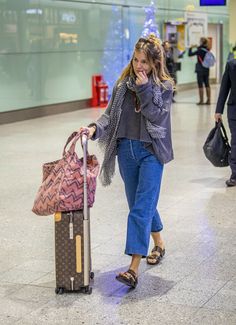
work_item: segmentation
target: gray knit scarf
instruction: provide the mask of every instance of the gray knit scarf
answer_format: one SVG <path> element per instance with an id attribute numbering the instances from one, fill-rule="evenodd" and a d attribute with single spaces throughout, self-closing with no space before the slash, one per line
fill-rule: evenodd
<path id="1" fill-rule="evenodd" d="M 117 86 L 116 92 L 114 98 L 111 108 L 109 118 L 109 123 L 103 135 L 98 140 L 99 145 L 104 152 L 104 159 L 101 168 L 100 176 L 99 176 L 103 186 L 107 186 L 111 184 L 111 180 L 114 175 L 115 171 L 115 163 L 117 152 L 117 132 L 119 125 L 120 118 L 122 110 L 122 106 L 125 96 L 127 89 L 128 88 L 133 91 L 135 90 L 135 80 L 131 77 L 127 77 L 120 82 Z M 154 124 L 147 120 L 146 121 L 146 126 L 147 130 L 152 138 L 164 138 L 166 134 L 166 130 L 162 127 Z M 161 87 L 156 85 L 152 79 L 153 88 L 154 92 L 153 101 L 159 108 L 163 108 L 163 103 L 162 96 Z"/>

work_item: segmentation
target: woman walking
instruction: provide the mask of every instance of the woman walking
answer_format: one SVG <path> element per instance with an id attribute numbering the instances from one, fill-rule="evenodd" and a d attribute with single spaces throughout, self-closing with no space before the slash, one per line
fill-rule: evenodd
<path id="1" fill-rule="evenodd" d="M 197 45 L 192 45 L 189 49 L 188 55 L 191 57 L 196 55 L 197 57 L 197 62 L 195 67 L 195 71 L 197 75 L 197 80 L 199 92 L 199 101 L 196 105 L 210 105 L 211 103 L 211 91 L 209 81 L 209 68 L 204 67 L 203 64 L 202 64 L 206 54 L 208 51 L 208 39 L 203 37 L 200 40 L 200 45 L 197 47 Z M 207 100 L 204 104 L 204 90 L 203 85 L 205 85 L 207 98 Z M 193 48 L 196 48 L 196 50 L 193 50 Z"/>
<path id="2" fill-rule="evenodd" d="M 173 154 L 171 136 L 171 125 L 170 114 L 174 83 L 166 70 L 164 53 L 161 41 L 152 33 L 146 38 L 140 38 L 136 44 L 131 61 L 123 71 L 114 88 L 108 107 L 103 115 L 96 122 L 89 124 L 89 137 L 94 140 L 99 138 L 99 142 L 105 153 L 100 175 L 103 185 L 107 186 L 111 183 L 111 179 L 115 171 L 115 159 L 117 154 L 120 173 L 124 183 L 126 195 L 129 207 L 125 253 L 131 256 L 131 262 L 128 270 L 117 275 L 117 280 L 135 289 L 138 282 L 138 269 L 142 257 L 146 257 L 147 263 L 154 265 L 159 263 L 165 252 L 165 246 L 161 234 L 163 226 L 157 207 L 161 184 L 163 165 L 173 159 Z M 154 247 L 148 256 L 148 250 L 151 233 L 154 243 Z"/>

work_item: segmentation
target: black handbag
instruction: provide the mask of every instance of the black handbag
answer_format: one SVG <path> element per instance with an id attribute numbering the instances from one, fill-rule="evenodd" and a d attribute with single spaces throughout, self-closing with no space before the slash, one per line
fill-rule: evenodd
<path id="1" fill-rule="evenodd" d="M 225 167 L 229 165 L 229 155 L 231 151 L 231 148 L 229 144 L 227 135 L 222 121 L 219 121 L 221 122 L 216 123 L 215 127 L 211 130 L 207 138 L 203 147 L 203 150 L 206 157 L 215 167 Z"/>

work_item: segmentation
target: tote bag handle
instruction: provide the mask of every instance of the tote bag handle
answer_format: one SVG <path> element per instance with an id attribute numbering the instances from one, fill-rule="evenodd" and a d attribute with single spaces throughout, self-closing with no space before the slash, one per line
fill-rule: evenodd
<path id="1" fill-rule="evenodd" d="M 80 137 L 81 143 L 82 148 L 83 148 L 82 137 L 84 135 L 88 137 L 89 133 L 89 131 L 84 131 L 78 132 L 76 131 L 72 133 L 67 140 L 67 141 L 64 147 L 63 151 L 63 155 L 64 157 L 66 153 L 66 151 L 67 153 L 66 148 L 71 141 L 72 141 L 72 143 L 68 151 L 72 154 L 75 150 L 75 147 L 76 143 Z"/>

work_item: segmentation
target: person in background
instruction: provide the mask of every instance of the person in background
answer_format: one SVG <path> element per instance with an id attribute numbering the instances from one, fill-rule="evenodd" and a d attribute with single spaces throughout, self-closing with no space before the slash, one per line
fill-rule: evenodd
<path id="1" fill-rule="evenodd" d="M 227 105 L 227 115 L 229 127 L 231 135 L 231 153 L 229 159 L 229 163 L 231 170 L 231 174 L 230 178 L 226 182 L 226 186 L 231 187 L 236 186 L 236 57 L 227 62 L 223 76 L 215 112 L 215 119 L 217 123 L 222 119 L 222 115 L 224 111 L 224 106 L 229 94 Z"/>
<path id="2" fill-rule="evenodd" d="M 170 75 L 174 81 L 176 86 L 177 84 L 177 63 L 175 60 L 174 54 L 174 50 L 170 43 L 168 41 L 164 41 L 163 43 L 163 47 L 165 52 L 166 62 L 166 67 Z M 178 58 L 183 58 L 185 51 L 179 54 L 178 53 Z M 174 90 L 173 96 L 173 100 L 171 101 L 175 102 L 175 101 L 174 97 L 176 93 Z"/>
<path id="3" fill-rule="evenodd" d="M 208 39 L 203 37 L 200 40 L 200 44 L 199 46 L 195 45 L 192 45 L 189 49 L 188 55 L 191 57 L 192 56 L 197 56 L 197 62 L 195 67 L 195 71 L 197 75 L 197 80 L 199 92 L 199 101 L 196 105 L 210 105 L 211 103 L 211 91 L 209 81 L 209 68 L 205 68 L 202 64 L 203 61 L 205 56 L 208 51 Z M 203 85 L 205 85 L 207 98 L 207 100 L 204 104 L 204 90 Z M 193 48 L 197 48 L 194 51 Z"/>
<path id="4" fill-rule="evenodd" d="M 157 207 L 159 197 L 164 164 L 173 159 L 173 153 L 171 137 L 171 107 L 174 83 L 171 77 L 166 73 L 164 51 L 160 40 L 153 33 L 146 38 L 140 38 L 135 46 L 131 61 L 124 70 L 113 89 L 112 95 L 105 113 L 95 122 L 87 127 L 83 127 L 79 130 L 89 129 L 90 138 L 94 140 L 99 138 L 99 142 L 104 151 L 104 157 L 100 177 L 104 186 L 110 185 L 115 169 L 115 160 L 117 154 L 120 173 L 125 185 L 125 191 L 129 208 L 125 254 L 132 256 L 128 270 L 120 273 L 116 276 L 117 280 L 130 287 L 135 288 L 138 282 L 138 271 L 141 259 L 145 257 L 148 264 L 154 265 L 158 264 L 165 253 L 165 245 L 161 235 L 163 225 Z M 150 235 L 152 235 L 154 246 L 149 256 L 148 251 Z"/>

